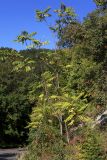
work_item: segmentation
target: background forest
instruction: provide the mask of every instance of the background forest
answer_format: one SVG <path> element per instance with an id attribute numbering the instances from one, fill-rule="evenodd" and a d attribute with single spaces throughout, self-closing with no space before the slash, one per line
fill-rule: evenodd
<path id="1" fill-rule="evenodd" d="M 102 119 L 96 117 L 107 110 L 107 0 L 95 0 L 96 6 L 96 10 L 88 14 L 84 21 L 80 22 L 77 18 L 75 13 L 71 7 L 66 7 L 66 5 L 62 3 L 59 9 L 53 12 L 58 16 L 55 22 L 55 26 L 51 26 L 48 22 L 48 18 L 53 17 L 50 13 L 51 8 L 47 8 L 45 11 L 36 10 L 36 17 L 39 22 L 45 22 L 53 36 L 57 37 L 57 46 L 55 50 L 44 49 L 42 46 L 49 42 L 41 42 L 35 38 L 36 32 L 30 33 L 24 31 L 14 40 L 23 44 L 26 43 L 28 49 L 17 52 L 19 51 L 8 48 L 0 48 L 0 120 L 1 124 L 0 131 L 0 147 L 4 148 L 7 147 L 27 146 L 27 151 L 18 159 L 23 160 L 107 160 L 107 126 L 107 113 L 102 116 Z"/>

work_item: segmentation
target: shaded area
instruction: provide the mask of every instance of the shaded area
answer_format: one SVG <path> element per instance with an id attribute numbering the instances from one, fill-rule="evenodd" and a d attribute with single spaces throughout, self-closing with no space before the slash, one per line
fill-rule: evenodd
<path id="1" fill-rule="evenodd" d="M 14 153 L 4 153 L 0 155 L 0 160 L 16 160 L 16 155 L 18 154 Z"/>
<path id="2" fill-rule="evenodd" d="M 13 149 L 0 149 L 0 160 L 16 160 L 17 155 L 19 154 L 24 150 L 22 149 L 17 149 L 11 148 Z"/>

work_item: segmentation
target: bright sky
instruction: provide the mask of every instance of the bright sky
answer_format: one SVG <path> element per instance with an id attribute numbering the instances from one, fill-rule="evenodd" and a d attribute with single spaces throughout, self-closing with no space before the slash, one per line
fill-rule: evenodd
<path id="1" fill-rule="evenodd" d="M 37 39 L 41 40 L 42 41 L 49 40 L 50 42 L 50 44 L 46 47 L 49 48 L 54 48 L 55 45 L 54 42 L 55 41 L 47 27 L 45 23 L 40 23 L 36 22 L 35 17 L 35 10 L 38 9 L 45 9 L 49 6 L 55 9 L 59 8 L 60 3 L 62 2 L 69 6 L 73 7 L 79 18 L 81 20 L 90 12 L 95 9 L 95 5 L 92 0 L 50 0 L 0 0 L 0 22 L 1 20 L 0 29 L 0 47 L 10 47 L 18 50 L 23 49 L 25 49 L 25 46 L 22 46 L 22 45 L 12 41 L 17 37 L 17 35 L 21 33 L 21 31 L 25 30 L 29 32 L 33 32 L 34 31 L 38 32 Z"/>

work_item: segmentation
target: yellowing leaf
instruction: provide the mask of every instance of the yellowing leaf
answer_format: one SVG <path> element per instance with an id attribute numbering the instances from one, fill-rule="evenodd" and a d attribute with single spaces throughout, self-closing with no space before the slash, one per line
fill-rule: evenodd
<path id="1" fill-rule="evenodd" d="M 67 125 L 72 126 L 74 124 L 74 120 L 73 120 Z"/>
<path id="2" fill-rule="evenodd" d="M 31 71 L 31 67 L 30 66 L 26 66 L 25 70 L 26 68 L 26 72 L 27 72 Z"/>
<path id="3" fill-rule="evenodd" d="M 51 98 L 49 99 L 55 99 L 59 96 L 53 95 L 49 97 Z"/>
<path id="4" fill-rule="evenodd" d="M 71 115 L 66 118 L 65 122 L 71 121 L 72 119 L 75 115 L 75 113 L 72 113 Z"/>
<path id="5" fill-rule="evenodd" d="M 59 107 L 64 109 L 65 107 L 65 109 L 70 106 L 71 106 L 71 103 L 67 102 L 58 102 L 53 104 L 55 105 L 53 106 Z"/>

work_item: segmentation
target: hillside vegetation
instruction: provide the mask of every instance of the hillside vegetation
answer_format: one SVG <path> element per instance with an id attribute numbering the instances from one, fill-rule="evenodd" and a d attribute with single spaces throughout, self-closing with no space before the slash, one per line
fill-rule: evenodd
<path id="1" fill-rule="evenodd" d="M 107 147 L 106 143 L 107 139 L 107 114 L 103 119 L 102 123 L 95 124 L 96 117 L 107 110 L 107 4 L 106 0 L 96 0 L 96 10 L 88 14 L 86 18 L 84 18 L 83 22 L 79 22 L 72 8 L 67 7 L 63 4 L 61 4 L 60 9 L 54 11 L 58 18 L 55 22 L 55 27 L 48 25 L 51 31 L 58 39 L 56 50 L 40 49 L 42 45 L 47 44 L 47 42 L 41 42 L 33 38 L 32 38 L 36 33 L 29 34 L 25 31 L 18 36 L 16 41 L 24 43 L 31 41 L 33 45 L 26 46 L 34 49 L 29 49 L 18 52 L 12 49 L 6 48 L 0 48 L 0 63 L 1 67 L 0 74 L 0 114 L 1 122 L 0 135 L 1 147 L 12 146 L 22 146 L 27 144 L 27 152 L 19 158 L 23 160 L 107 160 Z M 51 18 L 50 9 L 48 7 L 45 11 L 36 10 L 36 18 L 41 22 L 43 21 L 47 22 L 47 18 Z"/>

